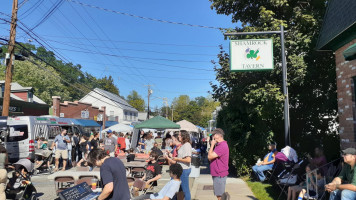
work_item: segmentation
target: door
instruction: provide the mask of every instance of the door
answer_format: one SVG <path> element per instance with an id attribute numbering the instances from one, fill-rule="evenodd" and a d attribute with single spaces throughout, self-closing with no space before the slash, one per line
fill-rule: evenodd
<path id="1" fill-rule="evenodd" d="M 9 135 L 8 135 L 6 143 L 5 143 L 9 158 L 11 161 L 29 157 L 29 134 L 28 125 L 26 124 L 22 124 L 20 125 L 10 125 L 9 128 Z"/>

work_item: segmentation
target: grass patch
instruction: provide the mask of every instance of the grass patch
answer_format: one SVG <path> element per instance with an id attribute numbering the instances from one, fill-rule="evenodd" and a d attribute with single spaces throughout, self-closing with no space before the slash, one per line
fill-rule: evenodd
<path id="1" fill-rule="evenodd" d="M 242 179 L 247 183 L 249 187 L 252 191 L 255 197 L 259 200 L 277 200 L 279 196 L 281 191 L 276 188 L 272 185 L 267 183 L 255 182 L 251 182 L 249 177 L 243 177 Z M 283 193 L 279 199 L 286 199 L 286 197 Z"/>

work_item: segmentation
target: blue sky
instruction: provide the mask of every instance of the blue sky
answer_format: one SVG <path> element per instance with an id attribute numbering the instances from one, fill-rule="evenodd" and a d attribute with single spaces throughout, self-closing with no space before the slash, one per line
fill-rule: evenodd
<path id="1" fill-rule="evenodd" d="M 29 0 L 20 7 L 18 15 L 20 21 L 30 28 L 37 26 L 33 31 L 46 44 L 49 49 L 53 48 L 64 61 L 83 65 L 82 70 L 92 74 L 98 78 L 111 75 L 120 91 L 120 94 L 126 97 L 130 91 L 135 90 L 147 100 L 147 84 L 152 85 L 153 94 L 151 101 L 153 106 L 162 106 L 162 97 L 168 98 L 170 104 L 174 97 L 184 94 L 188 95 L 192 98 L 208 95 L 207 91 L 212 90 L 208 82 L 216 80 L 211 60 L 217 60 L 217 54 L 219 50 L 219 45 L 223 45 L 224 49 L 228 50 L 228 41 L 224 39 L 222 32 L 217 29 L 197 27 L 153 21 L 80 5 L 72 1 L 76 1 L 102 8 L 138 16 L 153 18 L 167 21 L 206 26 L 229 28 L 238 26 L 231 22 L 231 17 L 223 15 L 218 15 L 215 11 L 210 9 L 211 3 L 207 0 L 182 0 L 178 1 L 156 0 L 148 1 L 140 0 L 80 0 L 64 1 L 43 23 L 39 23 L 50 9 L 61 0 Z M 9 24 L 3 24 L 0 20 L 0 37 L 9 37 Z M 0 12 L 11 14 L 12 1 L 3 1 Z M 25 32 L 18 28 L 17 41 L 28 41 L 29 37 Z M 9 18 L 1 14 L 0 18 Z M 33 39 L 32 44 L 38 45 Z"/>

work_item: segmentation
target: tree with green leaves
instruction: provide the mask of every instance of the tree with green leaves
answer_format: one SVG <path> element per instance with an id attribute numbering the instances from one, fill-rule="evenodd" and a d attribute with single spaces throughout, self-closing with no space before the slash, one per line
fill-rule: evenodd
<path id="1" fill-rule="evenodd" d="M 174 99 L 172 103 L 173 107 L 173 109 L 174 121 L 178 121 L 185 120 L 192 122 L 193 124 L 198 125 L 203 127 L 207 127 L 208 125 L 208 121 L 211 119 L 212 113 L 220 104 L 220 103 L 215 101 L 210 97 L 197 97 L 193 100 L 192 101 L 188 95 L 182 95 L 177 98 Z M 172 110 L 168 106 L 167 110 L 168 108 L 169 117 L 172 113 Z M 166 107 L 162 107 L 162 113 L 166 113 Z"/>
<path id="2" fill-rule="evenodd" d="M 145 110 L 145 102 L 143 98 L 139 95 L 137 91 L 134 90 L 130 92 L 130 93 L 127 97 L 127 101 L 129 104 L 135 108 L 140 112 L 144 112 Z"/>
<path id="3" fill-rule="evenodd" d="M 34 94 L 49 105 L 52 103 L 52 96 L 60 96 L 64 99 L 70 99 L 70 94 L 67 90 L 67 87 L 62 83 L 60 79 L 60 75 L 52 68 L 46 67 L 42 64 L 40 64 L 41 67 L 47 69 L 45 70 L 41 69 L 36 65 L 28 61 L 15 61 L 14 66 L 13 79 L 12 77 L 13 82 L 17 82 L 24 87 L 34 87 Z M 0 72 L 0 79 L 5 80 L 5 74 Z M 1 65 L 0 68 L 1 71 L 5 71 L 6 66 Z"/>
<path id="4" fill-rule="evenodd" d="M 54 94 L 52 87 L 47 87 L 47 82 L 45 81 L 41 83 L 41 76 L 36 73 L 32 73 L 37 76 L 32 76 L 22 69 L 24 66 L 31 65 L 30 68 L 36 66 L 40 73 L 42 69 L 36 65 L 39 65 L 51 71 L 60 77 L 60 83 L 63 85 L 64 89 L 59 88 L 59 91 L 66 91 L 61 95 L 61 92 L 55 94 L 63 97 L 61 98 L 69 101 L 78 100 L 93 89 L 97 87 L 119 95 L 119 89 L 115 85 L 112 77 L 111 76 L 98 79 L 90 74 L 81 70 L 82 66 L 78 64 L 76 66 L 72 63 L 66 63 L 56 58 L 54 53 L 45 49 L 44 47 L 35 47 L 34 45 L 22 43 L 15 47 L 15 54 L 21 55 L 26 53 L 32 62 L 15 62 L 14 69 L 14 80 L 25 86 L 37 88 L 41 88 L 40 91 L 44 90 L 42 94 Z M 0 56 L 2 59 L 7 51 L 7 46 L 1 46 L 2 52 L 1 51 Z M 38 83 L 33 86 L 35 78 L 38 78 Z M 48 97 L 44 97 L 44 100 L 49 103 Z M 16 69 L 18 64 L 20 67 L 20 71 Z M 21 79 L 16 79 L 16 77 L 21 77 Z M 37 94 L 35 91 L 35 95 L 42 96 Z M 50 75 L 47 79 L 51 79 Z M 0 66 L 4 68 L 6 66 Z M 1 75 L 3 78 L 4 74 Z"/>
<path id="5" fill-rule="evenodd" d="M 288 32 L 285 37 L 287 57 L 290 111 L 291 135 L 292 147 L 296 148 L 299 153 L 310 152 L 317 145 L 323 145 L 327 155 L 331 158 L 338 152 L 339 144 L 337 133 L 332 127 L 336 125 L 337 105 L 334 58 L 331 52 L 316 52 L 315 48 L 328 0 L 303 1 L 295 0 L 241 0 L 235 1 L 211 0 L 211 7 L 219 14 L 231 15 L 233 22 L 241 22 L 243 27 L 227 30 L 227 32 L 238 31 L 250 32 L 279 30 L 281 23 Z M 267 141 L 276 140 L 280 147 L 284 146 L 283 102 L 285 98 L 282 89 L 282 80 L 280 38 L 276 36 L 249 36 L 231 37 L 227 39 L 262 38 L 272 37 L 274 44 L 274 56 L 275 70 L 265 72 L 246 72 L 232 73 L 229 69 L 229 55 L 221 48 L 215 68 L 218 84 L 212 84 L 214 98 L 221 102 L 223 106 L 218 116 L 217 126 L 225 130 L 227 139 L 231 148 L 231 156 L 233 164 L 237 167 L 239 174 L 247 173 L 258 158 L 265 154 Z M 255 52 L 252 52 L 251 57 L 255 57 Z"/>
<path id="6" fill-rule="evenodd" d="M 97 84 L 98 82 L 99 88 L 100 88 L 107 91 L 117 95 L 119 95 L 119 89 L 115 86 L 114 81 L 111 75 L 109 77 L 105 76 L 103 78 L 99 79 L 98 78 Z"/>

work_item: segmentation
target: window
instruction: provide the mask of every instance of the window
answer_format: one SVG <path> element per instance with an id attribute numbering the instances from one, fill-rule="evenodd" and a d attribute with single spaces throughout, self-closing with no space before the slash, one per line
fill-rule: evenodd
<path id="1" fill-rule="evenodd" d="M 111 117 L 114 116 L 114 111 L 110 111 L 110 115 Z"/>
<path id="2" fill-rule="evenodd" d="M 26 125 L 13 125 L 15 126 L 10 126 L 10 131 L 7 140 L 8 142 L 12 142 L 26 140 L 28 137 L 28 126 Z"/>
<path id="3" fill-rule="evenodd" d="M 49 139 L 54 139 L 56 136 L 57 135 L 61 133 L 60 127 L 58 126 L 50 126 L 49 129 Z"/>
<path id="4" fill-rule="evenodd" d="M 33 95 L 32 91 L 28 91 L 28 102 L 33 102 Z"/>
<path id="5" fill-rule="evenodd" d="M 1 97 L 4 97 L 5 84 L 2 84 L 1 87 Z"/>

